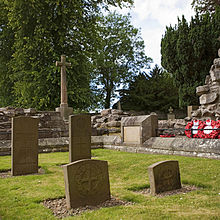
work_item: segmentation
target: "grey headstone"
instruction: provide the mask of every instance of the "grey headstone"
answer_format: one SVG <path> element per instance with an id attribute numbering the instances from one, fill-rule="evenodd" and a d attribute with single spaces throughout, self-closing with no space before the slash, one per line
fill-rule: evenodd
<path id="1" fill-rule="evenodd" d="M 108 165 L 107 161 L 103 161 L 87 159 L 83 159 L 85 160 L 80 160 L 63 166 L 64 172 L 65 189 L 66 195 L 67 208 L 76 208 L 81 206 L 90 205 L 96 205 L 109 199 L 110 199 L 110 190 L 108 170 Z"/>
<path id="2" fill-rule="evenodd" d="M 39 119 L 29 117 L 22 116 L 18 117 L 12 118 L 12 176 L 29 174 L 38 172 L 38 127 Z"/>
<path id="3" fill-rule="evenodd" d="M 70 162 L 73 162 L 82 159 L 91 159 L 91 115 L 82 114 L 80 115 L 69 116 L 69 158 Z"/>
<path id="4" fill-rule="evenodd" d="M 150 190 L 153 195 L 167 191 L 175 190 L 176 189 L 180 189 L 181 187 L 180 175 L 178 161 L 174 160 L 169 160 L 171 161 L 163 161 L 153 164 L 152 165 L 148 167 L 148 171 L 150 184 Z"/>

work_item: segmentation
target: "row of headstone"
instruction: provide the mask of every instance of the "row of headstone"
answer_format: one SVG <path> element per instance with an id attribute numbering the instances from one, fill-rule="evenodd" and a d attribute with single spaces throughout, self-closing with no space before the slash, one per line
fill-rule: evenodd
<path id="1" fill-rule="evenodd" d="M 69 117 L 69 131 L 70 136 L 69 147 L 69 164 L 63 166 L 66 198 L 68 208 L 75 208 L 87 205 L 96 205 L 106 200 L 110 199 L 110 189 L 108 169 L 108 165 L 107 161 L 102 161 L 91 159 L 91 120 L 89 115 L 77 115 Z M 38 172 L 38 119 L 29 117 L 17 117 L 12 120 L 12 176 L 29 174 Z M 163 161 L 152 165 L 148 168 L 151 192 L 154 195 L 163 192 L 181 188 L 179 168 L 178 161 Z"/>
<path id="2" fill-rule="evenodd" d="M 69 117 L 69 164 L 63 166 L 65 187 L 67 206 L 69 208 L 75 208 L 87 205 L 96 205 L 109 199 L 110 199 L 110 190 L 108 169 L 108 165 L 107 161 L 91 160 L 91 119 L 89 115 L 77 115 Z M 22 116 L 20 117 L 16 117 L 12 119 L 12 175 L 14 176 L 38 173 L 38 126 L 39 120 L 35 118 Z"/>

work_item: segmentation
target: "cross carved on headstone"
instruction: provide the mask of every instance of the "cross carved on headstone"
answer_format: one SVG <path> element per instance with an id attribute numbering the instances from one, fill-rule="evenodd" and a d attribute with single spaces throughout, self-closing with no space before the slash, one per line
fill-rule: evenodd
<path id="1" fill-rule="evenodd" d="M 66 73 L 66 67 L 70 67 L 71 65 L 71 63 L 67 63 L 66 61 L 66 57 L 65 55 L 61 55 L 61 62 L 57 61 L 56 62 L 56 66 L 61 67 L 61 102 L 60 107 L 64 107 L 68 106 L 67 90 Z"/>

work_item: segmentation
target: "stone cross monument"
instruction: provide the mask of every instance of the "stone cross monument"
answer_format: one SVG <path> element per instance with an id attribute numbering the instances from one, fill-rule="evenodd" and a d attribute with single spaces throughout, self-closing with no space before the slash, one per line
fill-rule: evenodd
<path id="1" fill-rule="evenodd" d="M 73 108 L 69 107 L 68 106 L 67 90 L 66 73 L 66 67 L 70 67 L 71 65 L 71 63 L 67 63 L 66 61 L 66 57 L 65 55 L 61 55 L 61 62 L 57 61 L 56 62 L 56 66 L 61 67 L 61 102 L 60 107 L 56 108 L 56 111 L 59 112 L 60 112 L 61 116 L 66 120 L 68 120 L 69 115 L 72 114 L 73 110 Z"/>

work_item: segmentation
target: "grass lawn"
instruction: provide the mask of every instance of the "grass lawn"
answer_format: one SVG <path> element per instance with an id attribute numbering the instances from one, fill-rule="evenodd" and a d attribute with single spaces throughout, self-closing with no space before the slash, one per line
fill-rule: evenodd
<path id="1" fill-rule="evenodd" d="M 151 155 L 120 152 L 102 149 L 92 150 L 93 159 L 107 160 L 109 165 L 109 171 L 111 191 L 112 195 L 120 199 L 134 202 L 134 205 L 124 206 L 118 206 L 106 208 L 102 208 L 98 210 L 85 212 L 82 215 L 69 217 L 65 219 L 90 219 L 94 220 L 115 219 L 121 220 L 134 219 L 140 220 L 149 219 L 220 219 L 220 160 L 213 160 L 209 159 L 162 155 Z M 62 168 L 58 165 L 68 163 L 68 152 L 63 153 L 39 154 L 39 165 L 44 169 L 46 173 L 42 175 L 34 175 L 20 176 L 9 178 L 0 178 L 0 220 L 27 219 L 37 219 L 41 220 L 58 219 L 53 216 L 52 211 L 46 208 L 42 205 L 42 201 L 49 198 L 61 198 L 65 196 L 63 173 Z M 179 194 L 163 197 L 157 197 L 136 193 L 130 189 L 141 189 L 144 187 L 149 187 L 149 182 L 147 170 L 148 166 L 156 162 L 164 160 L 179 160 L 181 179 L 182 184 L 198 186 L 198 190 L 183 194 Z M 11 168 L 11 156 L 0 156 L 0 170 L 6 170 Z"/>

